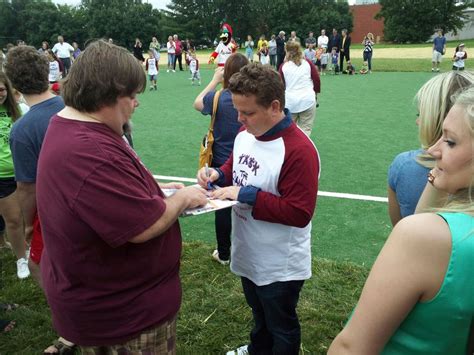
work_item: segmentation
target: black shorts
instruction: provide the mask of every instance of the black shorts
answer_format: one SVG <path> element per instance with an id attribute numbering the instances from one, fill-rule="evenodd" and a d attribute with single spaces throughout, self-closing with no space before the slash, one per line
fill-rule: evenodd
<path id="1" fill-rule="evenodd" d="M 5 198 L 14 193 L 17 187 L 16 181 L 12 178 L 0 178 L 0 199 Z"/>

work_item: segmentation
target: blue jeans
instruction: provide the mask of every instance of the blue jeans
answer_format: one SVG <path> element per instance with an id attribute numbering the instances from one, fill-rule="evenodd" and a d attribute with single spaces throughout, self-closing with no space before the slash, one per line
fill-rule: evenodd
<path id="1" fill-rule="evenodd" d="M 263 286 L 258 286 L 248 279 L 242 276 L 241 280 L 245 297 L 248 304 L 251 307 L 255 324 L 250 334 L 250 343 L 248 348 L 249 354 L 267 355 L 298 355 L 301 341 L 301 331 L 296 309 L 301 289 L 305 281 L 297 281 L 277 282 Z"/>
<path id="2" fill-rule="evenodd" d="M 168 53 L 168 69 L 173 69 L 175 58 L 175 54 L 173 53 Z"/>
<path id="3" fill-rule="evenodd" d="M 66 77 L 68 74 L 70 70 L 71 64 L 71 59 L 69 58 L 60 58 L 58 59 L 62 62 L 64 69 L 63 77 Z"/>
<path id="4" fill-rule="evenodd" d="M 368 52 L 364 51 L 363 54 L 363 60 L 368 62 L 368 69 L 371 70 L 372 68 L 371 62 L 372 58 L 372 54 L 373 54 L 372 52 Z"/>

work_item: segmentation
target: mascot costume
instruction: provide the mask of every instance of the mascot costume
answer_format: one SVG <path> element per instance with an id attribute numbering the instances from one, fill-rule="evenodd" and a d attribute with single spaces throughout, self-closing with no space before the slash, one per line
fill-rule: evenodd
<path id="1" fill-rule="evenodd" d="M 228 23 L 224 23 L 221 29 L 222 29 L 220 37 L 221 40 L 215 50 L 211 55 L 209 59 L 209 64 L 213 64 L 217 57 L 217 63 L 219 67 L 223 67 L 226 61 L 229 56 L 237 51 L 237 46 L 235 42 L 232 37 L 233 32 L 231 27 Z"/>

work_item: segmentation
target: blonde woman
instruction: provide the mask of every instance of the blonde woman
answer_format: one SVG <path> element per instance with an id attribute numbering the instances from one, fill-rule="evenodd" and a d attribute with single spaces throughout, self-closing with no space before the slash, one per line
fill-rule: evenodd
<path id="1" fill-rule="evenodd" d="M 433 201 L 439 201 L 440 195 L 449 194 L 449 203 L 445 203 L 438 209 L 405 218 L 396 225 L 379 255 L 369 275 L 354 313 L 345 327 L 332 343 L 328 354 L 403 354 L 407 355 L 422 354 L 467 354 L 471 348 L 468 344 L 471 324 L 474 317 L 474 290 L 472 280 L 474 270 L 474 86 L 459 95 L 443 123 L 443 135 L 427 151 L 435 159 L 435 168 L 430 172 L 429 183 L 423 194 L 424 206 L 434 206 Z"/>
<path id="2" fill-rule="evenodd" d="M 372 60 L 374 41 L 374 36 L 373 34 L 369 32 L 365 37 L 362 43 L 364 46 L 363 57 L 363 61 L 368 63 L 368 67 L 369 73 L 371 73 L 372 67 Z"/>
<path id="3" fill-rule="evenodd" d="M 294 122 L 309 136 L 311 134 L 315 117 L 317 104 L 317 94 L 320 93 L 320 77 L 317 69 L 312 62 L 304 58 L 300 44 L 296 41 L 291 41 L 286 44 L 286 53 L 285 61 L 279 70 L 280 74 L 285 85 L 285 108 L 290 111 Z"/>
<path id="4" fill-rule="evenodd" d="M 435 165 L 432 157 L 426 153 L 427 149 L 438 141 L 442 134 L 442 124 L 452 105 L 451 98 L 453 94 L 460 90 L 468 87 L 474 83 L 474 74 L 470 72 L 447 72 L 434 77 L 422 86 L 415 98 L 418 103 L 419 116 L 416 121 L 419 127 L 419 138 L 421 145 L 420 149 L 400 153 L 393 161 L 388 172 L 388 188 L 389 214 L 393 226 L 406 216 L 413 214 L 426 182 L 426 177 L 429 171 Z"/>

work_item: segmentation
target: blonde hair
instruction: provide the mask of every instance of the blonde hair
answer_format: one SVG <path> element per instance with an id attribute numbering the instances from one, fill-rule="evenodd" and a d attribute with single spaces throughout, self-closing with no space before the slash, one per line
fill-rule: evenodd
<path id="1" fill-rule="evenodd" d="M 367 35 L 367 38 L 372 41 L 374 41 L 374 35 L 373 34 L 369 32 Z"/>
<path id="2" fill-rule="evenodd" d="M 294 62 L 297 66 L 301 65 L 303 55 L 300 44 L 296 41 L 291 41 L 286 43 L 287 58 L 288 60 Z"/>
<path id="3" fill-rule="evenodd" d="M 446 116 L 453 105 L 452 95 L 474 84 L 474 74 L 468 71 L 451 71 L 436 76 L 424 84 L 416 94 L 415 99 L 418 103 L 419 117 L 420 122 L 419 127 L 419 138 L 423 152 L 417 157 L 417 161 L 422 165 L 429 168 L 434 167 L 434 159 L 424 151 L 432 146 L 439 140 L 442 135 L 442 125 Z"/>
<path id="4" fill-rule="evenodd" d="M 474 173 L 471 177 L 471 183 L 469 187 L 459 191 L 455 194 L 451 195 L 446 205 L 437 211 L 465 213 L 474 216 Z M 473 85 L 456 95 L 453 99 L 455 105 L 464 109 L 463 115 L 470 129 L 472 146 L 474 147 L 474 85 Z M 474 170 L 474 154 L 471 158 L 471 165 Z M 474 229 L 471 233 L 474 233 Z"/>

